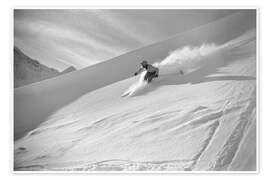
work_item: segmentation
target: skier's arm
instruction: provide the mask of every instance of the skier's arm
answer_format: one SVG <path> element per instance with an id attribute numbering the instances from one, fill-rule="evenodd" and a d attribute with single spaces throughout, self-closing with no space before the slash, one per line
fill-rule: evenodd
<path id="1" fill-rule="evenodd" d="M 157 72 L 158 70 L 159 69 L 151 65 L 148 65 L 148 70 L 146 71 L 151 72 Z"/>
<path id="2" fill-rule="evenodd" d="M 140 69 L 134 73 L 135 76 L 142 72 L 144 69 L 143 67 L 140 67 Z"/>

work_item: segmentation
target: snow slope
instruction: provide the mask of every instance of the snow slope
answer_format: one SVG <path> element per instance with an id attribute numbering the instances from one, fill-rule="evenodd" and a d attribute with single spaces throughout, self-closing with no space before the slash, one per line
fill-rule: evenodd
<path id="1" fill-rule="evenodd" d="M 165 41 L 128 53 L 104 63 L 43 82 L 16 89 L 14 98 L 15 102 L 14 133 L 15 137 L 14 152 L 14 170 L 69 170 L 112 171 L 125 170 L 129 171 L 160 170 L 172 171 L 185 170 L 234 170 L 256 170 L 256 52 L 255 11 L 238 13 L 207 25 L 179 35 Z M 171 76 L 155 80 L 150 84 L 131 96 L 122 98 L 121 94 L 133 84 L 138 81 L 139 77 L 126 78 L 131 75 L 141 58 L 146 58 L 152 62 L 160 61 L 165 62 L 181 62 L 187 74 L 183 76 Z M 214 50 L 204 54 L 203 44 L 215 44 Z M 183 61 L 183 52 L 189 52 Z M 188 67 L 184 65 L 188 58 Z"/>

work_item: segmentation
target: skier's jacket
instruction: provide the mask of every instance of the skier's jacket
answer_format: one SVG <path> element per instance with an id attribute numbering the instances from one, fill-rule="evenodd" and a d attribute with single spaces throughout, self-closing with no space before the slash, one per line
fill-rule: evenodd
<path id="1" fill-rule="evenodd" d="M 144 66 L 141 66 L 139 70 L 137 72 L 136 71 L 134 75 L 138 75 L 140 73 L 145 69 L 147 72 L 152 73 L 156 73 L 154 74 L 158 75 L 159 69 L 155 67 L 150 64 L 148 64 Z"/>

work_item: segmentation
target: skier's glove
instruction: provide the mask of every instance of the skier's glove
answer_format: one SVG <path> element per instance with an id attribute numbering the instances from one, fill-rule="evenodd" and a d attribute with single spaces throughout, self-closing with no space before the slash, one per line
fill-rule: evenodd
<path id="1" fill-rule="evenodd" d="M 135 76 L 139 73 L 135 72 L 134 75 Z"/>

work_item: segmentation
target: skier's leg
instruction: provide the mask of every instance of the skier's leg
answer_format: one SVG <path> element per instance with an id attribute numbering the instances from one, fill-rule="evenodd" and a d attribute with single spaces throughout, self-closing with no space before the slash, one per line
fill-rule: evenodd
<path id="1" fill-rule="evenodd" d="M 158 77 L 158 70 L 157 72 L 156 70 L 155 75 L 154 77 Z"/>
<path id="2" fill-rule="evenodd" d="M 148 81 L 148 79 L 150 74 L 151 73 L 147 72 L 144 77 L 144 81 Z"/>
<path id="3" fill-rule="evenodd" d="M 150 74 L 149 72 L 148 83 L 150 83 L 154 77 L 156 77 L 156 72 L 151 72 Z"/>

